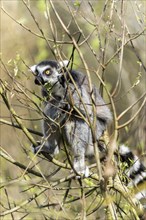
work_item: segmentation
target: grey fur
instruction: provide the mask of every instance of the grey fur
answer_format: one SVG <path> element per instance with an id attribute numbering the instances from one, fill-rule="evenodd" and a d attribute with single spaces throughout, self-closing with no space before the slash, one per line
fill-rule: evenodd
<path id="1" fill-rule="evenodd" d="M 92 102 L 87 77 L 83 74 L 79 72 L 72 70 L 68 72 L 62 68 L 62 72 L 59 64 L 55 61 L 44 61 L 36 65 L 32 69 L 36 77 L 34 82 L 42 86 L 42 95 L 46 97 L 47 100 L 44 104 L 44 113 L 46 116 L 43 122 L 43 129 L 44 137 L 46 140 L 40 151 L 42 152 L 44 151 L 50 154 L 54 154 L 59 151 L 63 138 L 67 145 L 71 147 L 74 156 L 74 160 L 73 165 L 75 170 L 79 173 L 88 176 L 89 172 L 88 168 L 85 164 L 85 155 L 93 155 L 94 153 L 93 143 L 91 131 L 90 127 L 88 123 L 88 117 L 92 125 L 93 121 Z M 105 104 L 98 91 L 94 85 L 93 88 L 93 94 L 95 99 L 96 111 L 96 136 L 97 142 L 101 136 L 106 128 L 107 124 L 112 118 L 109 108 Z M 51 70 L 49 75 L 45 75 L 45 70 L 47 69 Z M 50 96 L 48 96 L 47 86 L 50 88 Z M 39 145 L 35 150 L 37 151 L 40 147 Z M 75 85 L 77 86 L 78 90 L 76 90 Z"/>

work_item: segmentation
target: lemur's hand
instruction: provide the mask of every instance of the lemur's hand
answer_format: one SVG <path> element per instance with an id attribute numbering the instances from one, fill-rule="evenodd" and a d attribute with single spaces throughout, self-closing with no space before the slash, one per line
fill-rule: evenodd
<path id="1" fill-rule="evenodd" d="M 40 149 L 41 143 L 40 141 L 37 141 L 38 145 L 37 147 L 32 144 L 31 147 L 32 152 L 35 154 L 38 153 L 36 152 L 40 153 L 39 149 Z M 38 152 L 38 151 L 39 151 L 39 152 Z"/>

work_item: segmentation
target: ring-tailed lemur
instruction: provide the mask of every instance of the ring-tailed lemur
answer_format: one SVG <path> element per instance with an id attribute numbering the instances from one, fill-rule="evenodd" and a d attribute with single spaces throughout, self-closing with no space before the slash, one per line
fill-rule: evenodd
<path id="1" fill-rule="evenodd" d="M 90 124 L 93 124 L 93 114 L 92 105 L 95 105 L 96 109 L 96 139 L 97 143 L 105 130 L 108 123 L 112 118 L 110 110 L 104 102 L 95 86 L 93 84 L 92 91 L 94 98 L 94 103 L 92 103 L 91 97 L 91 93 L 89 87 L 87 76 L 77 71 L 73 70 L 68 70 L 64 67 L 68 65 L 68 61 L 59 62 L 53 61 L 44 61 L 40 63 L 31 67 L 31 71 L 35 74 L 35 84 L 41 85 L 42 89 L 42 94 L 45 98 L 44 107 L 44 111 L 45 117 L 43 121 L 43 131 L 46 142 L 42 147 L 38 146 L 35 151 L 46 152 L 50 154 L 54 154 L 59 151 L 61 143 L 64 139 L 67 145 L 71 147 L 74 157 L 73 167 L 76 172 L 84 175 L 87 177 L 89 174 L 89 170 L 85 163 L 85 155 L 94 155 L 93 139 Z"/>
<path id="2" fill-rule="evenodd" d="M 31 67 L 31 71 L 35 74 L 35 84 L 42 86 L 42 94 L 44 98 L 44 112 L 43 129 L 45 144 L 44 143 L 35 148 L 35 152 L 39 151 L 41 153 L 45 152 L 51 154 L 56 154 L 59 150 L 63 138 L 65 140 L 66 144 L 71 146 L 74 156 L 74 161 L 73 165 L 77 173 L 83 174 L 87 177 L 89 174 L 88 168 L 85 164 L 85 155 L 94 155 L 93 141 L 88 119 L 88 115 L 92 124 L 93 118 L 91 95 L 89 89 L 87 77 L 83 74 L 77 71 L 71 70 L 67 71 L 65 67 L 68 65 L 68 61 L 59 62 L 53 61 L 44 61 Z M 137 186 L 142 182 L 146 182 L 146 169 L 137 157 L 130 151 L 128 147 L 121 145 L 119 148 L 119 155 L 122 162 L 126 162 L 127 166 L 124 174 L 131 179 L 129 185 Z M 93 85 L 93 93 L 95 98 L 96 114 L 97 125 L 96 128 L 96 135 L 97 142 L 103 133 L 108 123 L 112 118 L 110 111 L 99 94 L 98 90 Z M 146 190 L 143 190 L 135 195 L 139 199 L 146 197 Z M 99 145 L 99 147 L 103 147 Z"/>

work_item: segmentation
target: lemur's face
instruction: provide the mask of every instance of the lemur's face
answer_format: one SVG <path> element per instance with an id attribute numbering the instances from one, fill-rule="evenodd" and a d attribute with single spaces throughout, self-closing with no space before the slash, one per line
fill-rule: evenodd
<path id="1" fill-rule="evenodd" d="M 58 79 L 60 75 L 61 69 L 63 67 L 67 66 L 68 62 L 68 61 L 64 60 L 66 61 L 59 62 L 53 61 L 43 61 L 40 63 L 31 67 L 31 71 L 34 73 L 35 77 L 35 84 L 39 85 L 43 85 L 48 84 L 51 86 L 58 82 Z"/>

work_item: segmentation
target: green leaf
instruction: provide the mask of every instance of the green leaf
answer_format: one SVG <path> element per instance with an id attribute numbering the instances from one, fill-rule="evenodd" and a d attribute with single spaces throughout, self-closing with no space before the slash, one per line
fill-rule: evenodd
<path id="1" fill-rule="evenodd" d="M 74 2 L 74 6 L 78 7 L 82 4 L 77 0 Z"/>
<path id="2" fill-rule="evenodd" d="M 37 1 L 37 8 L 40 10 L 38 11 L 44 12 L 46 9 L 45 1 L 41 0 L 39 1 Z"/>
<path id="3" fill-rule="evenodd" d="M 89 187 L 92 186 L 90 187 L 94 186 L 94 184 L 92 180 L 88 178 L 89 179 L 84 179 L 84 181 Z"/>

